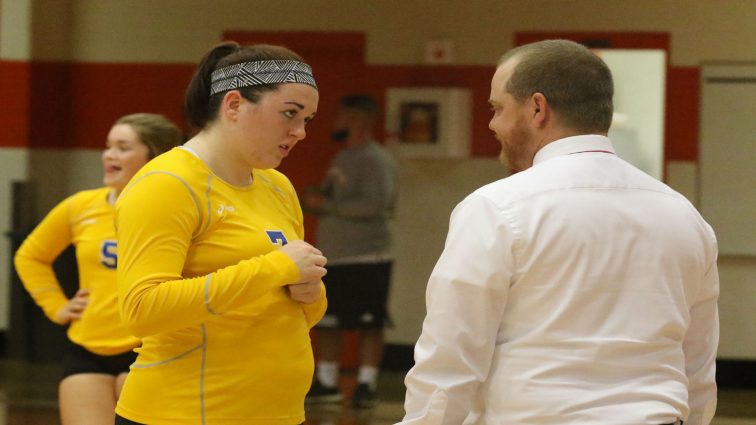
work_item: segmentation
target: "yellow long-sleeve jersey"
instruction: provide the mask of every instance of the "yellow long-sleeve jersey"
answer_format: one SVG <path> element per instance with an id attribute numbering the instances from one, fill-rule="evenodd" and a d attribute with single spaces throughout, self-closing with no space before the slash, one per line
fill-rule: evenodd
<path id="1" fill-rule="evenodd" d="M 114 222 L 114 209 L 107 201 L 109 187 L 80 192 L 67 198 L 53 209 L 23 242 L 15 256 L 15 267 L 26 289 L 48 318 L 56 322 L 55 315 L 68 301 L 52 268 L 53 262 L 68 245 L 75 245 L 79 277 L 79 286 L 90 290 L 89 302 L 80 319 L 72 321 L 67 333 L 70 340 L 94 353 L 102 355 L 113 355 L 128 352 L 139 344 L 139 340 L 131 334 L 121 320 L 117 306 L 116 272 L 117 261 Z"/>
<path id="2" fill-rule="evenodd" d="M 304 238 L 302 212 L 295 191 L 286 177 L 275 170 L 254 170 L 252 186 L 235 187 L 216 177 L 200 159 L 184 148 L 176 148 L 148 163 L 131 181 L 116 204 L 116 224 L 119 241 L 118 289 L 121 313 L 133 332 L 144 339 L 115 410 L 119 415 L 134 421 L 154 425 L 177 424 L 272 425 L 304 422 L 304 397 L 311 382 L 314 366 L 309 330 L 322 316 L 326 308 L 325 289 L 321 282 L 321 298 L 313 304 L 301 304 L 290 299 L 285 285 L 298 282 L 299 272 L 293 261 L 278 250 L 283 243 Z"/>

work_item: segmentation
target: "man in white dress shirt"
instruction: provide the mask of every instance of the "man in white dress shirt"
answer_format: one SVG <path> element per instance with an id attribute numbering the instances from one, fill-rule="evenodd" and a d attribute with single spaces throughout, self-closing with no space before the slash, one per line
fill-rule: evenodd
<path id="1" fill-rule="evenodd" d="M 494 425 L 607 425 L 710 424 L 716 407 L 715 359 L 718 342 L 718 296 L 717 247 L 714 232 L 684 197 L 616 156 L 607 134 L 612 117 L 613 84 L 610 72 L 602 60 L 580 44 L 562 40 L 551 40 L 518 47 L 502 57 L 492 80 L 490 102 L 494 115 L 489 125 L 503 147 L 501 157 L 517 174 L 478 189 L 457 205 L 452 214 L 445 248 L 431 275 L 427 286 L 427 315 L 415 351 L 415 365 L 406 377 L 405 425 L 443 425 L 474 423 Z"/>

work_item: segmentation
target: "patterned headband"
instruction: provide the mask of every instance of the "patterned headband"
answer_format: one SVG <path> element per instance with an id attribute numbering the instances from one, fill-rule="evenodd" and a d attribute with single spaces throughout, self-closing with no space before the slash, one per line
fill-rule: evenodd
<path id="1" fill-rule="evenodd" d="M 258 85 L 286 83 L 302 83 L 317 88 L 310 65 L 294 60 L 262 60 L 231 65 L 213 71 L 211 75 L 211 86 L 210 95 L 229 90 Z"/>

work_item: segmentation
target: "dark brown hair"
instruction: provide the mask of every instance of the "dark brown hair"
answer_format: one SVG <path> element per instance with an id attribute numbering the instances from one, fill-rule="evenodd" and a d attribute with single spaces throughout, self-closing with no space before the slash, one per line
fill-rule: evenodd
<path id="1" fill-rule="evenodd" d="M 242 46 L 235 42 L 229 41 L 217 45 L 204 55 L 185 93 L 184 111 L 188 124 L 195 129 L 201 129 L 216 119 L 221 101 L 226 92 L 220 92 L 210 96 L 211 80 L 211 73 L 219 68 L 244 62 L 266 60 L 295 60 L 304 62 L 300 56 L 286 47 L 262 44 L 258 45 Z M 255 104 L 259 100 L 262 93 L 277 90 L 280 84 L 266 84 L 237 89 L 243 97 Z"/>
<path id="2" fill-rule="evenodd" d="M 341 108 L 353 111 L 357 111 L 369 118 L 374 118 L 378 111 L 377 103 L 372 96 L 364 94 L 351 94 L 353 95 L 348 95 L 341 98 L 339 103 Z"/>

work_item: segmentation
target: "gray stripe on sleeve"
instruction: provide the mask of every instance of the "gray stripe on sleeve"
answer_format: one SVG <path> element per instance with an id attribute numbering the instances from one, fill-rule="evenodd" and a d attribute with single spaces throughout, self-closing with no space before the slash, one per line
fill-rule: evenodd
<path id="1" fill-rule="evenodd" d="M 137 183 L 148 176 L 156 174 L 164 174 L 175 178 L 181 182 L 185 186 L 193 200 L 197 209 L 198 215 L 199 215 L 200 223 L 204 222 L 204 218 L 200 203 L 196 195 L 189 184 L 185 180 L 179 176 L 173 173 L 165 171 L 152 171 L 146 173 L 137 180 L 130 184 L 129 183 L 129 187 L 133 187 Z M 198 228 L 192 236 L 192 238 L 197 237 L 200 233 Z"/>
<path id="2" fill-rule="evenodd" d="M 208 274 L 206 278 L 205 286 L 204 291 L 204 303 L 208 312 L 213 315 L 219 315 L 221 314 L 215 311 L 214 311 L 210 304 L 209 286 L 210 286 L 212 279 L 212 274 Z"/>

